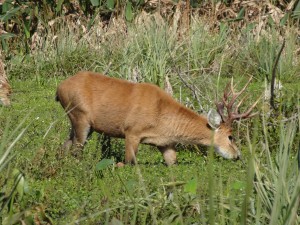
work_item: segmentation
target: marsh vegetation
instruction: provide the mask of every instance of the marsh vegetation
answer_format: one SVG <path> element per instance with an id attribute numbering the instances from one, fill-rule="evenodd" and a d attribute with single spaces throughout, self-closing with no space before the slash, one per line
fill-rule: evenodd
<path id="1" fill-rule="evenodd" d="M 0 223 L 5 224 L 215 224 L 300 224 L 300 181 L 299 170 L 300 80 L 299 1 L 290 1 L 285 5 L 280 1 L 262 1 L 261 5 L 255 2 L 231 1 L 191 1 L 189 6 L 183 2 L 133 1 L 120 1 L 117 6 L 113 0 L 95 1 L 55 1 L 51 4 L 41 0 L 35 9 L 29 0 L 24 6 L 10 0 L 10 6 L 1 5 L 2 12 L 1 17 L 2 27 L 7 33 L 1 34 L 2 54 L 8 78 L 13 91 L 10 107 L 0 107 Z M 166 82 L 176 100 L 200 113 L 207 113 L 222 95 L 222 91 L 231 78 L 242 87 L 251 75 L 253 80 L 248 89 L 248 97 L 244 102 L 245 108 L 261 96 L 261 100 L 256 108 L 260 115 L 250 120 L 234 123 L 234 136 L 243 154 L 243 161 L 232 161 L 219 158 L 211 148 L 178 145 L 178 166 L 165 167 L 161 153 L 149 146 L 140 146 L 136 166 L 115 167 L 116 162 L 124 161 L 124 140 L 112 138 L 110 150 L 102 146 L 97 135 L 93 135 L 84 148 L 82 159 L 78 160 L 69 153 L 63 158 L 57 157 L 61 145 L 68 135 L 69 122 L 62 108 L 54 99 L 57 85 L 66 78 L 82 70 L 94 71 L 135 82 L 150 82 L 166 89 Z M 283 87 L 274 89 L 274 106 L 270 105 L 270 98 L 265 96 L 274 75 Z M 285 40 L 283 51 L 279 53 Z"/>

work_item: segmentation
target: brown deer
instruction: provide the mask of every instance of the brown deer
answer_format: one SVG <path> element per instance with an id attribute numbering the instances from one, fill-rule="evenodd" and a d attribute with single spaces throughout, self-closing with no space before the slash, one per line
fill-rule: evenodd
<path id="1" fill-rule="evenodd" d="M 125 163 L 136 163 L 136 155 L 138 151 L 138 147 L 139 143 L 154 145 L 161 151 L 167 165 L 173 165 L 176 161 L 176 155 L 175 146 L 177 143 L 208 146 L 213 145 L 216 151 L 225 158 L 232 159 L 238 159 L 240 156 L 240 152 L 236 145 L 232 136 L 232 130 L 231 125 L 234 120 L 249 118 L 256 114 L 250 114 L 258 102 L 258 99 L 245 113 L 239 114 L 238 109 L 243 100 L 234 107 L 234 103 L 239 96 L 244 92 L 251 80 L 251 78 L 240 92 L 234 92 L 233 84 L 231 81 L 231 90 L 228 84 L 223 96 L 222 102 L 217 103 L 217 111 L 211 110 L 207 116 L 199 115 L 176 101 L 168 94 L 156 86 L 148 83 L 134 83 L 119 79 L 106 76 L 91 72 L 81 72 L 62 82 L 57 89 L 56 100 L 59 101 L 69 117 L 72 127 L 69 138 L 64 145 L 67 148 L 72 145 L 83 147 L 90 134 L 94 131 L 105 134 L 111 137 L 125 138 Z M 223 113 L 225 106 L 227 110 L 227 116 Z"/>

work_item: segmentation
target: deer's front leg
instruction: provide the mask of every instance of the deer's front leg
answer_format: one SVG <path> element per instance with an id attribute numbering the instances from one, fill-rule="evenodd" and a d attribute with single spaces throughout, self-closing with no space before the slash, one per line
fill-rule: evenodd
<path id="1" fill-rule="evenodd" d="M 162 147 L 159 147 L 159 149 L 162 154 L 164 158 L 165 162 L 167 165 L 168 166 L 175 164 L 177 162 L 176 157 L 176 151 L 174 147 L 175 146 L 166 146 Z"/>
<path id="2" fill-rule="evenodd" d="M 130 135 L 126 135 L 125 140 L 125 163 L 128 164 L 137 164 L 136 155 L 138 151 L 138 147 L 140 140 L 140 139 L 135 136 Z"/>

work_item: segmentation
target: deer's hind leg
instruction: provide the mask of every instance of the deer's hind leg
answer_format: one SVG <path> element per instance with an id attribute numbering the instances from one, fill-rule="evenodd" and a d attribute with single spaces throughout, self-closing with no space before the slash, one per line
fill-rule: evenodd
<path id="1" fill-rule="evenodd" d="M 65 141 L 62 147 L 63 149 L 68 150 L 72 147 L 74 135 L 74 131 L 72 127 L 69 135 L 69 138 Z"/>
<path id="2" fill-rule="evenodd" d="M 69 137 L 65 142 L 63 146 L 63 148 L 67 150 L 71 148 L 71 150 L 72 154 L 76 156 L 81 152 L 84 145 L 87 139 L 92 133 L 93 131 L 88 121 L 86 120 L 84 115 L 79 115 L 73 116 L 72 114 L 68 114 L 72 126 Z"/>

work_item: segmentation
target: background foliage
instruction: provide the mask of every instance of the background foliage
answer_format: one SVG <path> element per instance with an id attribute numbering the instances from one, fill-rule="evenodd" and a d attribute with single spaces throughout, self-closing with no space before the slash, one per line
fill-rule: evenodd
<path id="1" fill-rule="evenodd" d="M 1 31 L 0 35 L 2 48 L 6 51 L 6 54 L 14 52 L 23 54 L 28 53 L 36 44 L 36 35 L 41 35 L 45 33 L 60 31 L 59 27 L 64 24 L 84 27 L 82 36 L 88 32 L 99 18 L 104 22 L 103 26 L 109 24 L 112 18 L 121 18 L 125 21 L 132 22 L 143 12 L 151 13 L 158 12 L 164 18 L 170 21 L 177 16 L 176 12 L 180 11 L 182 15 L 180 19 L 183 25 L 188 27 L 189 18 L 192 14 L 203 16 L 210 20 L 211 27 L 218 26 L 220 22 L 226 22 L 234 29 L 239 29 L 244 26 L 250 27 L 257 23 L 259 27 L 258 33 L 266 27 L 276 24 L 278 27 L 292 24 L 296 26 L 299 25 L 300 9 L 300 1 L 296 0 L 284 1 L 275 0 L 271 1 L 217 1 L 213 0 L 201 1 L 169 1 L 147 0 L 135 0 L 131 1 L 123 0 L 58 0 L 52 1 L 48 0 L 26 1 L 5 0 L 0 6 L 0 11 Z"/>

